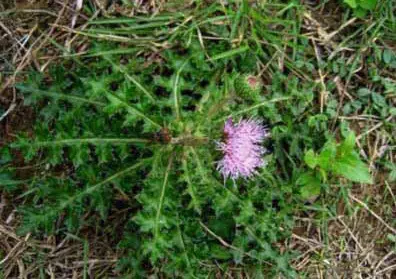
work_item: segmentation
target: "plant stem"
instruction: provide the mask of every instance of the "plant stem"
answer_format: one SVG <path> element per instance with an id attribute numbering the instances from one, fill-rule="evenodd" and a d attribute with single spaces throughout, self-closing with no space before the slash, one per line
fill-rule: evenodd
<path id="1" fill-rule="evenodd" d="M 170 171 L 173 161 L 174 154 L 173 152 L 169 159 L 167 168 L 165 174 L 161 192 L 160 198 L 156 215 L 154 231 L 154 237 L 155 239 L 158 237 L 159 231 L 159 222 L 163 205 L 166 189 L 166 187 L 168 183 L 168 179 Z"/>

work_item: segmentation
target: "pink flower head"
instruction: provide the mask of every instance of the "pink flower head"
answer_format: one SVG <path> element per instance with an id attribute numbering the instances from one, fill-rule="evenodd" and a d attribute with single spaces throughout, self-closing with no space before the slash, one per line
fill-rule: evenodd
<path id="1" fill-rule="evenodd" d="M 260 145 L 264 138 L 268 137 L 268 133 L 267 131 L 260 121 L 251 119 L 247 120 L 241 120 L 235 125 L 230 117 L 226 122 L 224 127 L 225 141 L 219 144 L 220 150 L 223 152 L 224 156 L 222 160 L 218 162 L 217 168 L 225 178 L 231 177 L 234 180 L 240 177 L 248 178 L 255 173 L 258 167 L 262 167 L 265 163 L 261 156 L 265 153 L 265 148 Z"/>

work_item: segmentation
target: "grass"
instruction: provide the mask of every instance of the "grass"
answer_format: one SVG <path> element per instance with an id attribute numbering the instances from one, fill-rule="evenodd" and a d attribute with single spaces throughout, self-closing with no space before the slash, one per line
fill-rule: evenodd
<path id="1" fill-rule="evenodd" d="M 362 18 L 356 18 L 353 10 L 339 1 L 311 2 L 254 1 L 204 2 L 153 1 L 134 6 L 125 1 L 102 8 L 96 1 L 85 1 L 76 25 L 71 29 L 70 20 L 76 13 L 70 4 L 27 6 L 19 11 L 11 2 L 0 4 L 0 28 L 3 32 L 0 48 L 0 128 L 0 187 L 2 194 L 0 213 L 0 273 L 4 278 L 23 277 L 41 278 L 58 277 L 144 277 L 148 276 L 179 277 L 185 272 L 190 277 L 229 278 L 393 278 L 396 271 L 396 229 L 395 100 L 396 85 L 395 2 L 384 0 Z M 220 139 L 222 123 L 229 117 L 259 117 L 270 127 L 272 136 L 266 144 L 268 165 L 254 181 L 223 182 L 214 169 L 218 151 L 205 143 Z M 250 74 L 258 78 L 262 86 L 259 95 L 249 99 L 234 87 L 240 74 Z M 41 24 L 31 26 L 32 18 Z M 27 14 L 32 9 L 38 13 Z"/>

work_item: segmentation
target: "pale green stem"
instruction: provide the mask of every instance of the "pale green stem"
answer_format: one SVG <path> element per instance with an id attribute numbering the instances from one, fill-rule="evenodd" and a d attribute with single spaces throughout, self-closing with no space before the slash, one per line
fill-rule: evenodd
<path id="1" fill-rule="evenodd" d="M 173 88 L 173 92 L 174 104 L 175 110 L 176 120 L 180 120 L 181 116 L 180 109 L 180 103 L 179 105 L 180 98 L 179 94 L 178 85 L 181 73 L 186 64 L 187 64 L 188 60 L 183 63 L 183 64 L 177 72 Z"/>
<path id="2" fill-rule="evenodd" d="M 159 222 L 163 205 L 164 199 L 165 197 L 166 187 L 168 183 L 168 179 L 173 160 L 174 155 L 173 152 L 169 159 L 168 165 L 165 173 L 164 180 L 162 186 L 158 207 L 156 215 L 154 231 L 154 237 L 157 238 L 159 234 Z"/>

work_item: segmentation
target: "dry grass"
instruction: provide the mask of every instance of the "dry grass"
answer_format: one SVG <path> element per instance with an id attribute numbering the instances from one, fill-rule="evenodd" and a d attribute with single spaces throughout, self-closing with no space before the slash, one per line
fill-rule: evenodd
<path id="1" fill-rule="evenodd" d="M 356 200 L 360 206 L 364 203 L 351 195 L 350 204 L 353 209 L 353 214 L 345 215 L 345 205 L 337 205 L 340 209 L 336 216 L 330 219 L 325 223 L 309 216 L 297 219 L 302 228 L 293 235 L 293 239 L 289 244 L 289 248 L 300 250 L 301 254 L 295 261 L 294 265 L 296 269 L 307 273 L 309 278 L 395 278 L 396 270 L 396 257 L 394 244 L 389 244 L 388 235 L 392 233 L 394 229 L 389 224 L 393 218 L 391 212 L 384 212 L 383 209 L 386 208 L 383 203 L 377 205 L 377 210 L 368 207 L 366 204 L 359 209 L 353 204 Z"/>
<path id="2" fill-rule="evenodd" d="M 105 275 L 109 277 L 114 277 L 118 276 L 115 266 L 117 259 L 117 255 L 112 249 L 99 239 L 86 242 L 90 246 L 84 246 L 85 242 L 69 237 L 62 239 L 57 239 L 52 236 L 40 241 L 32 239 L 29 234 L 23 237 L 17 236 L 15 232 L 15 226 L 8 224 L 2 220 L 0 226 L 0 250 L 2 254 L 2 259 L 0 263 L 4 278 L 43 278 L 47 277 L 52 278 L 82 278 L 83 274 L 87 274 L 90 278 L 99 278 Z M 11 223 L 10 220 L 5 220 Z"/>

